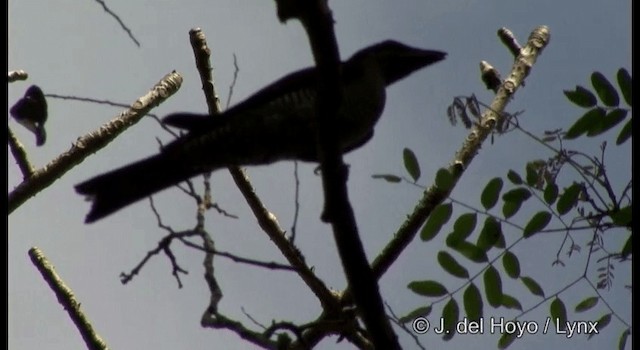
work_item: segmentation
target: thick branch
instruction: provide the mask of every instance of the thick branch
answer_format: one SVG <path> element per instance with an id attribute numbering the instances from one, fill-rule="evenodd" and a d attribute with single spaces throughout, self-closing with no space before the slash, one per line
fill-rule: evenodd
<path id="1" fill-rule="evenodd" d="M 349 286 L 354 293 L 355 302 L 370 335 L 375 347 L 379 349 L 400 349 L 399 343 L 386 316 L 376 280 L 367 259 L 358 232 L 352 208 L 349 201 L 346 183 L 349 172 L 342 159 L 342 155 L 332 132 L 337 129 L 337 114 L 342 100 L 340 80 L 340 60 L 333 25 L 333 19 L 326 0 L 304 1 L 277 0 L 279 19 L 299 18 L 308 34 L 318 73 L 317 130 L 318 155 L 321 165 L 325 202 L 323 220 L 329 222 L 332 226 L 335 240 Z"/>
<path id="2" fill-rule="evenodd" d="M 10 128 L 8 128 L 8 141 L 10 148 L 12 154 L 15 160 L 23 175 L 23 179 L 27 179 L 33 175 L 35 170 L 28 158 L 26 151 L 21 143 L 17 138 Z"/>
<path id="3" fill-rule="evenodd" d="M 430 186 L 424 193 L 423 197 L 418 203 L 412 213 L 395 234 L 393 240 L 389 242 L 382 252 L 374 261 L 372 265 L 376 276 L 380 278 L 412 240 L 435 206 L 441 203 L 450 193 L 464 171 L 479 152 L 481 146 L 497 123 L 504 118 L 503 112 L 508 102 L 528 75 L 537 58 L 549 41 L 549 29 L 545 26 L 540 26 L 532 32 L 526 45 L 517 57 L 509 75 L 501 85 L 489 109 L 484 112 L 480 121 L 474 126 L 462 145 L 448 169 L 453 176 L 454 181 L 452 186 L 447 190 L 438 189 L 436 185 Z"/>
<path id="4" fill-rule="evenodd" d="M 28 78 L 28 73 L 23 70 L 17 70 L 13 71 L 9 71 L 8 74 L 8 81 L 9 83 L 21 80 L 27 80 Z"/>
<path id="5" fill-rule="evenodd" d="M 35 265 L 49 286 L 53 291 L 61 304 L 67 312 L 81 334 L 84 341 L 88 349 L 93 350 L 104 350 L 108 349 L 107 345 L 95 330 L 80 307 L 81 303 L 76 299 L 71 289 L 67 287 L 43 253 L 39 248 L 34 247 L 29 250 L 29 255 L 33 264 Z"/>

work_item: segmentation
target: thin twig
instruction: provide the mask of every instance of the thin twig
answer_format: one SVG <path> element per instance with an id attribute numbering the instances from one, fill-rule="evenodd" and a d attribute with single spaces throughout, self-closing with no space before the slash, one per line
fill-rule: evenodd
<path id="1" fill-rule="evenodd" d="M 229 108 L 230 104 L 237 81 L 239 70 L 239 66 L 238 66 L 236 54 L 234 53 L 233 55 L 234 73 L 232 82 L 229 87 L 229 90 L 225 108 Z"/>
<path id="2" fill-rule="evenodd" d="M 141 45 L 137 39 L 134 36 L 132 32 L 125 24 L 115 12 L 108 8 L 104 0 L 94 0 L 102 6 L 105 12 L 106 12 L 116 20 L 122 28 L 128 35 L 135 44 L 139 47 L 141 47 Z"/>
<path id="3" fill-rule="evenodd" d="M 296 230 L 299 213 L 300 206 L 299 199 L 299 191 L 300 183 L 298 173 L 298 162 L 294 160 L 294 182 L 295 186 L 294 203 L 294 214 L 293 221 L 291 229 L 291 234 L 289 239 L 292 244 L 295 243 Z"/>

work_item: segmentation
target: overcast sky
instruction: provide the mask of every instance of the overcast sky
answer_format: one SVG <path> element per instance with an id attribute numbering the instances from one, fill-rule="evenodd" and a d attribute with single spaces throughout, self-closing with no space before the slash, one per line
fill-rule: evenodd
<path id="1" fill-rule="evenodd" d="M 390 38 L 418 47 L 448 51 L 447 59 L 390 87 L 385 112 L 370 143 L 345 157 L 350 166 L 349 190 L 361 234 L 370 260 L 386 244 L 422 193 L 410 184 L 388 184 L 370 177 L 376 173 L 402 173 L 402 149 L 413 148 L 422 166 L 421 184 L 430 185 L 437 169 L 449 164 L 467 132 L 448 123 L 445 110 L 455 96 L 476 94 L 486 104 L 492 97 L 479 80 L 478 63 L 486 59 L 505 75 L 514 60 L 494 34 L 505 25 L 523 44 L 534 27 L 548 24 L 552 39 L 507 110 L 521 111 L 520 124 L 535 135 L 551 129 L 566 128 L 583 112 L 568 103 L 561 91 L 588 84 L 591 73 L 597 69 L 612 79 L 620 66 L 631 70 L 631 1 L 499 1 L 351 0 L 330 2 L 336 22 L 336 34 L 343 59 L 362 47 Z M 74 183 L 157 152 L 157 137 L 166 142 L 171 139 L 151 118 L 145 118 L 100 152 L 90 157 L 10 215 L 8 225 L 9 349 L 83 349 L 81 336 L 27 257 L 29 247 L 40 246 L 77 297 L 94 326 L 112 349 L 252 349 L 233 333 L 200 328 L 200 317 L 209 300 L 202 274 L 202 253 L 174 244 L 179 265 L 190 271 L 179 290 L 164 255 L 151 260 L 133 282 L 121 286 L 118 275 L 131 270 L 163 236 L 146 200 L 94 224 L 82 224 L 90 205 L 72 191 Z M 175 69 L 185 77 L 180 91 L 152 112 L 161 115 L 179 111 L 206 112 L 188 36 L 189 28 L 202 27 L 211 49 L 217 90 L 225 103 L 234 74 L 233 54 L 237 57 L 239 70 L 231 105 L 285 74 L 312 64 L 307 38 L 298 22 L 278 23 L 273 1 L 254 0 L 174 1 L 107 1 L 141 43 L 138 48 L 96 1 L 9 1 L 9 70 L 25 69 L 30 80 L 9 84 L 9 105 L 19 99 L 30 84 L 37 84 L 47 93 L 133 103 L 166 74 Z M 242 309 L 262 324 L 283 320 L 303 323 L 313 320 L 321 310 L 316 299 L 293 273 L 269 271 L 216 258 L 216 273 L 224 293 L 220 311 L 253 326 Z M 240 219 L 227 218 L 212 211 L 207 214 L 207 227 L 220 250 L 267 261 L 285 261 L 262 232 L 227 172 L 218 170 L 211 179 L 216 203 Z M 120 114 L 121 108 L 50 98 L 47 145 L 35 148 L 34 136 L 12 120 L 8 124 L 25 146 L 32 161 L 38 168 L 69 148 L 76 139 Z M 318 222 L 322 206 L 321 179 L 313 174 L 314 164 L 302 164 L 297 244 L 314 270 L 332 289 L 343 290 L 345 281 L 329 227 Z M 451 291 L 464 283 L 441 270 L 434 256 L 444 248 L 443 235 L 427 244 L 416 240 L 380 281 L 383 297 L 400 316 L 430 302 L 405 288 L 413 280 L 435 279 L 446 282 Z M 451 196 L 478 207 L 480 189 L 491 177 L 505 176 L 508 169 L 523 170 L 527 159 L 551 157 L 551 153 L 515 132 L 485 145 Z M 575 237 L 584 250 L 570 259 L 563 253 L 567 267 L 550 267 L 564 236 L 548 234 L 515 246 L 524 274 L 537 279 L 549 296 L 579 277 L 586 263 L 589 232 Z M 258 194 L 288 231 L 294 217 L 293 162 L 247 169 Z M 584 335 L 570 339 L 556 334 L 527 336 L 513 344 L 511 349 L 564 348 L 613 348 L 625 326 L 615 317 L 602 333 L 588 341 Z M 182 230 L 195 226 L 195 204 L 174 188 L 153 197 L 165 223 Z M 617 268 L 613 289 L 602 292 L 616 313 L 630 324 L 630 266 Z M 498 334 L 456 336 L 448 344 L 432 333 L 418 337 L 429 348 L 495 348 Z M 610 143 L 607 169 L 620 188 L 630 178 L 629 143 L 620 150 Z M 560 295 L 571 312 L 577 302 L 596 293 L 583 281 Z M 538 302 L 519 282 L 504 277 L 504 291 L 518 298 L 526 309 Z M 22 177 L 11 156 L 8 161 L 8 191 L 20 183 Z M 541 323 L 548 314 L 549 302 L 522 317 Z M 335 344 L 336 337 L 321 342 L 320 349 L 351 349 L 346 342 Z M 485 305 L 485 315 L 513 317 L 518 313 L 503 308 L 495 310 Z M 593 321 L 608 312 L 602 303 L 582 317 Z M 624 242 L 625 234 L 607 241 L 613 251 Z M 411 338 L 398 331 L 406 350 L 416 347 Z M 484 267 L 459 258 L 473 273 Z M 506 231 L 507 240 L 514 241 L 522 232 Z M 589 154 L 597 152 L 598 144 L 587 144 Z M 433 318 L 440 314 L 443 303 L 436 305 Z M 587 275 L 595 281 L 595 270 Z"/>

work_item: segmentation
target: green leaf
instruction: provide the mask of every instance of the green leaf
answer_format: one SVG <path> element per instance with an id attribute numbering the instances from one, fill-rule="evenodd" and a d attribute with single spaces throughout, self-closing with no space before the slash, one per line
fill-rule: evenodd
<path id="1" fill-rule="evenodd" d="M 503 207 L 503 215 L 506 220 L 516 214 L 521 207 L 522 203 L 523 202 L 504 202 Z"/>
<path id="2" fill-rule="evenodd" d="M 543 230 L 549 223 L 552 217 L 551 213 L 545 211 L 541 211 L 536 213 L 527 224 L 524 229 L 524 237 L 526 238 L 530 237 L 534 234 Z"/>
<path id="3" fill-rule="evenodd" d="M 421 317 L 425 317 L 429 315 L 432 311 L 432 307 L 430 306 L 423 306 L 425 307 L 420 307 L 412 311 L 406 315 L 399 318 L 399 322 L 403 324 L 405 324 L 414 320 L 417 318 Z"/>
<path id="4" fill-rule="evenodd" d="M 573 183 L 572 185 L 565 189 L 563 193 L 560 197 L 557 203 L 556 208 L 559 214 L 563 215 L 569 212 L 576 204 L 579 198 L 581 191 L 582 187 L 577 183 Z"/>
<path id="5" fill-rule="evenodd" d="M 625 259 L 631 254 L 632 250 L 632 239 L 631 241 L 632 235 L 630 234 L 622 249 L 620 253 L 622 258 Z"/>
<path id="6" fill-rule="evenodd" d="M 518 187 L 518 188 L 513 189 L 505 193 L 504 193 L 502 197 L 503 201 L 512 202 L 522 202 L 530 198 L 531 196 L 531 192 L 526 188 L 522 187 Z"/>
<path id="7" fill-rule="evenodd" d="M 463 297 L 463 302 L 466 314 L 469 320 L 474 321 L 479 321 L 483 314 L 483 303 L 481 295 L 479 289 L 471 282 L 465 290 Z"/>
<path id="8" fill-rule="evenodd" d="M 529 290 L 532 294 L 539 296 L 544 298 L 544 293 L 542 289 L 538 283 L 533 279 L 529 277 L 522 277 L 521 280 L 523 283 Z"/>
<path id="9" fill-rule="evenodd" d="M 412 150 L 408 148 L 404 148 L 403 153 L 403 159 L 405 168 L 414 181 L 415 182 L 420 178 L 421 172 L 419 164 L 417 158 Z"/>
<path id="10" fill-rule="evenodd" d="M 454 224 L 453 233 L 458 240 L 464 240 L 472 233 L 475 228 L 477 221 L 477 213 L 466 213 L 461 215 L 460 215 Z"/>
<path id="11" fill-rule="evenodd" d="M 605 109 L 598 107 L 596 107 L 588 111 L 573 124 L 567 131 L 564 137 L 566 139 L 574 139 L 578 137 L 587 132 L 595 126 L 598 125 L 605 116 Z"/>
<path id="12" fill-rule="evenodd" d="M 595 95 L 587 89 L 581 86 L 576 86 L 575 91 L 565 90 L 563 91 L 565 95 L 569 100 L 575 104 L 580 107 L 589 108 L 595 106 L 597 102 Z"/>
<path id="13" fill-rule="evenodd" d="M 501 305 L 509 309 L 516 309 L 522 311 L 522 307 L 520 302 L 515 298 L 509 295 L 503 293 L 502 298 Z"/>
<path id="14" fill-rule="evenodd" d="M 531 192 L 527 189 L 523 187 L 519 187 L 511 190 L 503 194 L 502 198 L 504 202 L 503 207 L 503 215 L 508 218 L 516 214 L 519 209 L 524 201 L 528 200 L 531 196 Z"/>
<path id="15" fill-rule="evenodd" d="M 453 175 L 446 169 L 445 168 L 441 168 L 437 171 L 435 181 L 437 187 L 442 191 L 447 191 L 451 189 L 454 183 Z"/>
<path id="16" fill-rule="evenodd" d="M 506 251 L 502 259 L 504 269 L 508 276 L 515 279 L 520 277 L 520 268 L 519 261 L 516 255 L 509 251 Z"/>
<path id="17" fill-rule="evenodd" d="M 612 85 L 602 73 L 598 72 L 594 72 L 591 77 L 591 81 L 594 88 L 599 98 L 605 106 L 614 107 L 618 106 L 619 102 L 619 97 L 617 92 L 613 85 Z"/>
<path id="18" fill-rule="evenodd" d="M 623 68 L 620 68 L 617 73 L 617 79 L 619 87 L 625 101 L 628 106 L 632 106 L 632 80 L 631 76 L 627 70 Z"/>
<path id="19" fill-rule="evenodd" d="M 557 296 L 552 302 L 550 306 L 550 314 L 553 321 L 556 326 L 556 329 L 562 330 L 564 331 L 566 329 L 567 315 L 565 306 L 561 299 L 560 300 Z"/>
<path id="20" fill-rule="evenodd" d="M 547 204 L 552 205 L 556 200 L 558 196 L 558 186 L 554 183 L 547 183 L 546 187 L 545 187 L 543 195 L 544 199 Z"/>
<path id="21" fill-rule="evenodd" d="M 486 210 L 493 208 L 497 202 L 501 190 L 503 185 L 502 179 L 498 177 L 495 177 L 488 182 L 483 191 L 481 195 L 481 203 Z"/>
<path id="22" fill-rule="evenodd" d="M 501 279 L 497 270 L 493 266 L 489 266 L 483 275 L 483 278 L 485 290 L 485 295 L 488 302 L 492 307 L 496 308 L 500 306 L 502 302 L 502 288 Z"/>
<path id="23" fill-rule="evenodd" d="M 517 334 L 516 332 L 512 333 L 504 332 L 506 333 L 503 333 L 498 342 L 498 348 L 501 349 L 505 349 L 512 344 L 515 339 L 517 339 Z"/>
<path id="24" fill-rule="evenodd" d="M 402 181 L 401 177 L 391 174 L 375 174 L 371 176 L 373 177 L 371 178 L 378 179 L 382 179 L 388 182 L 393 183 L 398 183 Z"/>
<path id="25" fill-rule="evenodd" d="M 629 329 L 625 329 L 627 330 L 623 331 L 620 337 L 618 345 L 618 350 L 625 350 L 627 339 L 630 334 L 630 330 Z"/>
<path id="26" fill-rule="evenodd" d="M 525 168 L 526 172 L 526 182 L 528 186 L 536 188 L 540 180 L 539 169 L 546 164 L 544 161 L 536 160 L 538 161 L 534 161 L 528 162 Z"/>
<path id="27" fill-rule="evenodd" d="M 624 120 L 627 114 L 627 110 L 616 108 L 607 113 L 605 116 L 587 132 L 587 136 L 591 137 L 600 135 L 605 132 L 614 127 Z"/>
<path id="28" fill-rule="evenodd" d="M 484 250 L 469 242 L 465 241 L 452 241 L 447 238 L 447 245 L 464 256 L 468 259 L 474 262 L 479 263 L 487 262 L 488 258 Z"/>
<path id="29" fill-rule="evenodd" d="M 501 230 L 498 237 L 498 241 L 494 243 L 494 247 L 501 249 L 505 249 L 506 245 L 505 239 L 503 234 Z"/>
<path id="30" fill-rule="evenodd" d="M 595 335 L 599 333 L 610 323 L 611 319 L 611 313 L 603 315 L 600 319 L 599 319 L 595 322 L 597 322 L 596 328 L 598 332 L 594 332 L 589 334 L 587 338 L 590 339 Z"/>
<path id="31" fill-rule="evenodd" d="M 507 178 L 514 184 L 517 185 L 521 185 L 523 182 L 519 174 L 513 170 L 509 170 L 507 174 Z"/>
<path id="32" fill-rule="evenodd" d="M 630 205 L 625 207 L 624 207 L 615 212 L 611 213 L 611 220 L 612 218 L 614 224 L 625 227 L 630 225 L 632 220 L 632 209 Z"/>
<path id="33" fill-rule="evenodd" d="M 443 285 L 436 281 L 430 280 L 426 280 L 424 281 L 414 281 L 409 283 L 408 288 L 415 293 L 422 296 L 435 297 L 442 296 L 448 294 L 447 289 Z"/>
<path id="34" fill-rule="evenodd" d="M 488 251 L 492 247 L 498 242 L 499 238 L 502 234 L 501 225 L 499 221 L 492 217 L 486 217 L 483 227 L 478 237 L 476 244 L 481 250 Z"/>
<path id="35" fill-rule="evenodd" d="M 632 133 L 632 122 L 630 118 L 625 124 L 621 130 L 616 140 L 616 145 L 620 145 L 624 143 L 631 137 Z"/>
<path id="36" fill-rule="evenodd" d="M 421 235 L 420 236 L 423 241 L 428 241 L 434 238 L 439 232 L 444 224 L 446 224 L 450 218 L 452 213 L 452 203 L 447 203 L 445 204 L 440 204 L 434 208 L 421 231 Z"/>
<path id="37" fill-rule="evenodd" d="M 457 323 L 459 319 L 459 308 L 454 298 L 451 298 L 443 308 L 442 314 L 443 322 L 443 327 L 445 331 L 443 337 L 444 340 L 450 340 L 455 333 L 456 322 Z"/>
<path id="38" fill-rule="evenodd" d="M 439 251 L 437 258 L 438 262 L 443 269 L 447 272 L 456 277 L 463 278 L 468 278 L 469 274 L 466 268 L 459 264 L 450 254 L 445 251 Z"/>
<path id="39" fill-rule="evenodd" d="M 583 300 L 575 306 L 575 312 L 583 312 L 588 310 L 592 308 L 598 303 L 599 299 L 599 297 L 589 297 Z"/>

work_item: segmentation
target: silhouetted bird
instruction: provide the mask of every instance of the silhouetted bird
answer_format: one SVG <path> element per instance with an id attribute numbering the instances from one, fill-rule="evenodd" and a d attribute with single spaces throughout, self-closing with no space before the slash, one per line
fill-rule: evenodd
<path id="1" fill-rule="evenodd" d="M 42 91 L 38 86 L 32 84 L 26 91 L 23 98 L 22 98 L 15 103 L 10 110 L 10 113 L 16 121 L 35 134 L 37 146 L 42 146 L 46 140 L 46 132 L 44 126 L 47 119 L 47 105 L 46 100 Z"/>
<path id="2" fill-rule="evenodd" d="M 308 68 L 286 76 L 266 87 L 238 105 L 215 117 L 203 114 L 177 113 L 168 116 L 162 121 L 168 125 L 188 130 L 187 134 L 167 145 L 156 155 L 93 178 L 76 186 L 77 192 L 89 196 L 93 203 L 91 210 L 86 218 L 86 222 L 92 222 L 104 217 L 130 204 L 201 173 L 231 166 L 254 165 L 266 164 L 282 160 L 318 161 L 315 128 L 317 74 L 315 68 Z M 417 49 L 394 41 L 385 41 L 361 50 L 342 64 L 341 81 L 344 96 L 338 112 L 339 126 L 334 132 L 341 149 L 345 153 L 364 145 L 373 135 L 373 129 L 383 110 L 385 103 L 385 88 L 415 71 L 444 59 L 446 54 L 439 51 Z"/>

